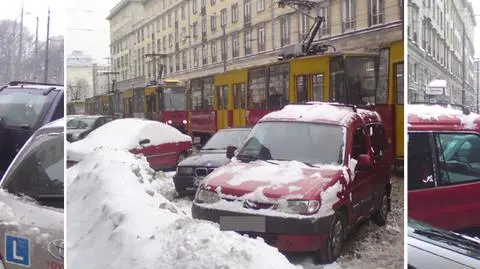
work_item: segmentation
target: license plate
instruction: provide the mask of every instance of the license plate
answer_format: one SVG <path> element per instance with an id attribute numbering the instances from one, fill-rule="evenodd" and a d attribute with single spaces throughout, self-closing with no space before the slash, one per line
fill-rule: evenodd
<path id="1" fill-rule="evenodd" d="M 265 217 L 261 216 L 221 216 L 219 222 L 220 226 L 220 230 L 227 231 L 250 232 L 260 232 L 264 233 L 266 230 L 266 222 Z"/>

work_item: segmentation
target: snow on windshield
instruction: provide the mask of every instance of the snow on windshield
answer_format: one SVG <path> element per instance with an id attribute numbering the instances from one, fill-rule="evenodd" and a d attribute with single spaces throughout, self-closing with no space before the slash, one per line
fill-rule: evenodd
<path id="1" fill-rule="evenodd" d="M 90 133 L 85 139 L 69 144 L 67 157 L 71 160 L 81 160 L 85 154 L 87 154 L 97 148 L 102 147 L 114 149 L 123 149 L 130 150 L 140 147 L 139 142 L 144 139 L 150 139 L 150 145 L 159 145 L 165 143 L 169 143 L 191 141 L 191 137 L 183 134 L 176 129 L 161 122 L 141 119 L 120 119 L 114 120 L 104 125 Z"/>
<path id="2" fill-rule="evenodd" d="M 25 89 L 24 91 L 10 90 L 7 88 L 0 93 L 0 119 L 2 119 L 5 124 L 13 126 L 32 126 L 36 124 L 42 112 L 48 97 L 41 94 L 34 94 L 30 93 Z"/>
<path id="3" fill-rule="evenodd" d="M 220 231 L 218 225 L 207 221 L 195 220 L 184 214 L 153 187 L 154 174 L 144 156 L 136 156 L 124 150 L 99 149 L 88 156 L 84 162 L 69 170 L 67 194 L 69 198 L 67 205 L 68 235 L 67 249 L 69 254 L 67 264 L 69 268 L 111 268 L 122 269 L 138 268 L 151 269 L 160 267 L 165 269 L 182 268 L 227 268 L 234 269 L 257 268 L 301 268 L 291 264 L 283 254 L 260 239 L 247 238 L 236 233 Z"/>

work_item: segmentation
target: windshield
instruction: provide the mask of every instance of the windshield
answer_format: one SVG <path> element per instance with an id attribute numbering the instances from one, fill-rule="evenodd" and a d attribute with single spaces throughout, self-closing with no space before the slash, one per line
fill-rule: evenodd
<path id="1" fill-rule="evenodd" d="M 185 88 L 165 88 L 163 92 L 164 92 L 164 99 L 165 111 L 184 111 L 185 109 Z"/>
<path id="2" fill-rule="evenodd" d="M 7 125 L 21 127 L 21 126 L 30 127 L 34 126 L 38 121 L 47 102 L 48 96 L 44 96 L 41 91 L 24 89 L 11 89 L 7 88 L 0 92 L 0 119 Z"/>
<path id="3" fill-rule="evenodd" d="M 64 176 L 64 137 L 62 132 L 57 133 L 41 134 L 34 136 L 26 146 L 25 150 L 21 151 L 5 177 L 2 186 L 9 192 L 21 196 L 26 196 L 34 199 L 42 204 L 63 208 Z"/>
<path id="4" fill-rule="evenodd" d="M 74 118 L 67 121 L 67 129 L 86 129 L 92 126 L 94 123 L 96 119 L 96 118 L 77 117 Z"/>
<path id="5" fill-rule="evenodd" d="M 206 144 L 206 145 L 202 148 L 206 150 L 211 149 L 225 149 L 229 146 L 232 146 L 239 147 L 245 139 L 245 138 L 248 134 L 250 130 L 246 129 L 247 130 L 234 130 L 220 131 L 215 134 Z"/>
<path id="6" fill-rule="evenodd" d="M 266 160 L 294 160 L 310 164 L 332 164 L 337 165 L 343 163 L 344 131 L 344 127 L 340 126 L 323 124 L 300 122 L 264 122 L 256 125 L 246 139 L 246 141 L 237 154 L 238 159 L 245 157 Z"/>

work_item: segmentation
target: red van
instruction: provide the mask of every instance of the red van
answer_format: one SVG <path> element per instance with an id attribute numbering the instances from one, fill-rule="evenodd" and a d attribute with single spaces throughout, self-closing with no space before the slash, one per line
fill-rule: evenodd
<path id="1" fill-rule="evenodd" d="M 240 233 L 259 236 L 282 251 L 297 252 L 318 251 L 321 262 L 330 263 L 339 256 L 346 235 L 361 220 L 373 215 L 378 225 L 385 225 L 387 216 L 390 209 L 391 175 L 388 154 L 388 145 L 383 124 L 377 113 L 352 106 L 336 104 L 310 103 L 302 105 L 289 105 L 281 110 L 266 115 L 257 123 L 238 150 L 231 147 L 227 150 L 227 157 L 232 158 L 230 163 L 217 169 L 204 179 L 198 188 L 192 207 L 192 217 L 219 223 L 221 230 L 232 230 Z"/>
<path id="2" fill-rule="evenodd" d="M 409 217 L 446 230 L 458 231 L 480 227 L 480 115 L 471 113 L 463 109 L 459 109 L 438 105 L 413 104 L 408 107 L 408 211 Z"/>

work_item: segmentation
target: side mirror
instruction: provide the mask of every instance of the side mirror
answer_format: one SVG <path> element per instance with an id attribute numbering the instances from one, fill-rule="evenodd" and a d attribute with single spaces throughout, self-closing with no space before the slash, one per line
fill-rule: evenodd
<path id="1" fill-rule="evenodd" d="M 146 145 L 144 144 L 149 144 L 151 141 L 148 139 L 144 139 L 140 141 L 139 140 L 139 144 L 142 146 Z"/>
<path id="2" fill-rule="evenodd" d="M 230 159 L 235 155 L 235 150 L 236 152 L 237 147 L 233 146 L 228 146 L 226 152 L 226 156 L 229 160 Z"/>
<path id="3" fill-rule="evenodd" d="M 365 170 L 371 168 L 373 163 L 371 156 L 368 154 L 362 154 L 358 156 L 357 165 L 358 169 L 363 170 Z"/>

